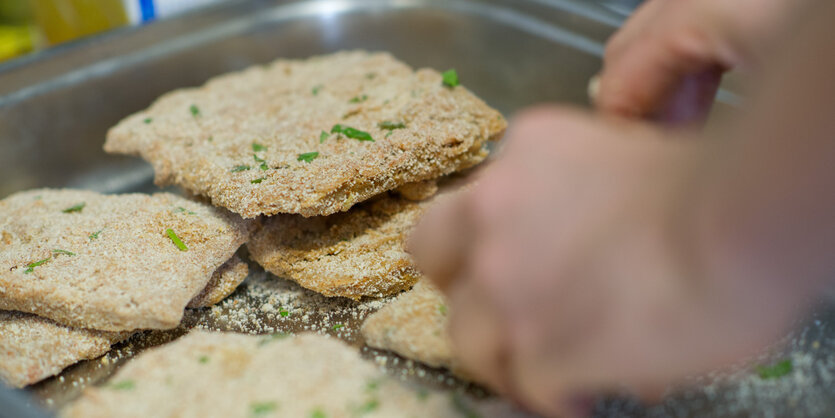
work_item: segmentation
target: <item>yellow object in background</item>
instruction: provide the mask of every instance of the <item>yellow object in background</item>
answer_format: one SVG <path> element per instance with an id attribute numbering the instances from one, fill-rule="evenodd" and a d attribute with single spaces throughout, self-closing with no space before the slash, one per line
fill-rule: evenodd
<path id="1" fill-rule="evenodd" d="M 28 52 L 32 50 L 34 46 L 34 40 L 35 36 L 34 31 L 31 27 L 20 25 L 0 25 L 0 61 L 6 60 Z"/>
<path id="2" fill-rule="evenodd" d="M 50 44 L 56 44 L 128 24 L 129 20 L 123 4 L 121 0 L 30 0 L 39 26 Z"/>
<path id="3" fill-rule="evenodd" d="M 34 25 L 34 20 L 27 0 L 0 0 L 0 62 L 31 51 L 35 46 L 37 38 L 37 31 Z"/>

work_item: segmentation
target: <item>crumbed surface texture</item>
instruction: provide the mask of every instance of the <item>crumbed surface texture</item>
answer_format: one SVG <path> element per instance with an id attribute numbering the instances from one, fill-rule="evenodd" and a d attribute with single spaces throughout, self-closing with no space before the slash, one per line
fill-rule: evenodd
<path id="1" fill-rule="evenodd" d="M 40 189 L 15 194 L 0 202 L 0 309 L 24 311 L 48 318 L 65 325 L 109 331 L 173 328 L 178 325 L 188 302 L 205 288 L 215 270 L 232 257 L 250 234 L 253 225 L 234 214 L 166 193 L 152 195 L 132 194 L 109 196 L 87 191 Z M 167 233 L 171 229 L 188 251 L 182 251 Z"/>
<path id="2" fill-rule="evenodd" d="M 448 317 L 447 303 L 443 294 L 424 279 L 417 283 L 412 290 L 404 293 L 366 319 L 362 327 L 362 334 L 367 345 L 376 348 L 393 351 L 404 357 L 416 360 L 433 367 L 442 367 L 458 372 L 459 368 L 453 354 L 452 345 L 447 331 Z"/>
<path id="3" fill-rule="evenodd" d="M 424 200 L 434 195 L 438 190 L 438 184 L 437 180 L 433 179 L 419 182 L 409 183 L 398 187 L 395 191 L 404 198 L 415 201 Z"/>
<path id="4" fill-rule="evenodd" d="M 79 400 L 62 411 L 62 417 L 241 417 L 266 416 L 347 418 L 352 417 L 461 417 L 463 408 L 470 408 L 464 400 L 409 386 L 387 376 L 372 363 L 361 359 L 356 350 L 335 339 L 311 334 L 282 337 L 249 335 L 196 331 L 172 343 L 144 352 L 122 368 L 103 386 L 86 389 Z"/>
<path id="5" fill-rule="evenodd" d="M 462 86 L 446 87 L 439 72 L 429 69 L 414 70 L 385 53 L 353 51 L 299 60 L 283 60 L 218 77 L 201 87 L 177 90 L 161 97 L 149 108 L 126 118 L 109 131 L 104 148 L 107 152 L 138 155 L 153 164 L 158 185 L 175 184 L 210 198 L 212 203 L 248 217 L 286 213 L 313 216 L 345 211 L 357 203 L 404 184 L 434 178 L 481 163 L 487 154 L 486 142 L 500 138 L 507 124 L 502 116 Z M 374 141 L 354 139 L 343 133 L 330 133 L 336 124 L 366 132 Z"/>
<path id="6" fill-rule="evenodd" d="M 187 307 L 194 308 L 208 307 L 218 303 L 230 295 L 247 276 L 249 272 L 248 265 L 239 256 L 235 255 L 234 257 L 219 267 L 213 274 L 209 282 L 203 290 L 188 303 Z"/>
<path id="7" fill-rule="evenodd" d="M 107 332 L 62 326 L 50 320 L 25 313 L 9 311 L 0 311 L 0 382 L 12 387 L 20 388 L 57 374 L 66 367 L 81 360 L 95 358 L 109 351 L 111 345 L 130 337 L 131 332 Z"/>
<path id="8" fill-rule="evenodd" d="M 352 208 L 349 212 L 319 217 L 306 218 L 296 215 L 279 215 L 266 220 L 263 228 L 255 234 L 247 245 L 251 258 L 273 274 L 296 281 L 304 287 L 329 296 L 340 296 L 358 299 L 363 296 L 385 296 L 410 288 L 421 276 L 405 248 L 407 236 L 431 201 L 415 202 L 399 197 L 386 195 Z"/>

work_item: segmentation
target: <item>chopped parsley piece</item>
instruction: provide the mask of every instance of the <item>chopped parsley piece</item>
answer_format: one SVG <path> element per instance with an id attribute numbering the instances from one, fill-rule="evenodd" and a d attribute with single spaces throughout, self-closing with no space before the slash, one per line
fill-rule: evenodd
<path id="1" fill-rule="evenodd" d="M 315 159 L 319 156 L 319 152 L 313 151 L 315 152 L 311 152 L 299 154 L 297 160 L 300 161 L 304 161 L 308 163 L 312 162 Z"/>
<path id="2" fill-rule="evenodd" d="M 459 85 L 459 80 L 457 72 L 455 69 L 451 69 L 442 73 L 443 84 L 449 87 L 455 87 Z"/>
<path id="3" fill-rule="evenodd" d="M 24 274 L 28 274 L 33 272 L 34 268 L 44 264 L 50 260 L 52 258 L 48 258 L 33 262 L 27 265 L 27 269 L 24 272 Z"/>
<path id="4" fill-rule="evenodd" d="M 198 358 L 199 363 L 204 364 L 208 363 L 209 361 L 209 357 L 205 355 L 203 355 Z"/>
<path id="5" fill-rule="evenodd" d="M 371 412 L 375 410 L 379 407 L 380 403 L 377 399 L 370 399 L 364 403 L 359 409 L 359 412 L 363 413 L 367 413 Z"/>
<path id="6" fill-rule="evenodd" d="M 379 388 L 380 382 L 379 380 L 375 379 L 373 379 L 368 382 L 366 386 L 366 391 L 369 392 L 373 391 Z"/>
<path id="7" fill-rule="evenodd" d="M 92 233 L 88 236 L 91 241 L 99 238 L 100 235 L 103 230 L 100 230 L 93 233 Z"/>
<path id="8" fill-rule="evenodd" d="M 468 418 L 479 418 L 480 416 L 466 401 L 461 394 L 457 393 L 451 394 L 451 401 L 455 409 L 459 412 L 461 416 Z"/>
<path id="9" fill-rule="evenodd" d="M 258 152 L 267 150 L 267 147 L 263 145 L 253 142 L 252 144 L 252 148 L 254 152 Z"/>
<path id="10" fill-rule="evenodd" d="M 208 139 L 209 142 L 213 142 L 213 136 L 209 136 Z"/>
<path id="11" fill-rule="evenodd" d="M 354 97 L 348 101 L 350 102 L 348 103 L 360 103 L 366 101 L 368 98 L 368 96 L 364 94 L 363 95 Z"/>
<path id="12" fill-rule="evenodd" d="M 280 307 L 279 314 L 282 317 L 286 317 L 290 315 L 290 313 L 285 309 Z"/>
<path id="13" fill-rule="evenodd" d="M 317 96 L 319 92 L 323 87 L 322 85 L 317 85 L 312 88 L 312 94 L 315 96 Z"/>
<path id="14" fill-rule="evenodd" d="M 187 247 L 183 242 L 176 234 L 173 230 L 169 228 L 170 229 L 166 229 L 166 233 L 171 240 L 180 251 L 188 251 Z"/>
<path id="15" fill-rule="evenodd" d="M 371 72 L 366 74 L 365 77 L 370 80 L 370 79 L 374 79 L 376 77 L 376 73 Z"/>
<path id="16" fill-rule="evenodd" d="M 791 359 L 786 359 L 770 366 L 766 366 L 762 365 L 756 368 L 757 372 L 762 379 L 772 379 L 782 377 L 792 372 L 793 366 Z"/>
<path id="17" fill-rule="evenodd" d="M 70 256 L 75 256 L 76 254 L 72 252 L 61 249 L 53 249 L 53 254 L 58 255 L 58 254 Z"/>
<path id="18" fill-rule="evenodd" d="M 148 124 L 152 123 L 153 119 L 149 117 L 150 118 L 145 118 L 143 122 L 146 124 Z"/>
<path id="19" fill-rule="evenodd" d="M 344 327 L 344 324 L 338 323 L 340 324 L 335 324 L 333 327 L 334 330 L 338 330 Z"/>
<path id="20" fill-rule="evenodd" d="M 393 134 L 393 131 L 389 131 L 385 136 L 385 138 L 387 138 Z"/>
<path id="21" fill-rule="evenodd" d="M 398 129 L 402 129 L 406 127 L 406 125 L 402 122 L 383 121 L 383 122 L 378 123 L 378 127 L 382 129 L 391 130 Z"/>
<path id="22" fill-rule="evenodd" d="M 86 202 L 82 202 L 68 208 L 62 210 L 63 213 L 66 213 L 81 212 L 86 205 Z"/>
<path id="23" fill-rule="evenodd" d="M 196 118 L 200 116 L 201 116 L 200 110 L 199 109 L 196 105 L 192 104 L 189 109 L 192 116 Z"/>
<path id="24" fill-rule="evenodd" d="M 362 141 L 368 141 L 375 142 L 371 136 L 368 132 L 363 131 L 350 127 L 339 124 L 337 124 L 332 127 L 331 133 L 337 133 L 342 134 L 350 138 L 355 139 Z"/>
<path id="25" fill-rule="evenodd" d="M 440 314 L 446 316 L 448 311 L 447 306 L 443 304 L 442 304 L 438 306 L 438 310 Z"/>
<path id="26" fill-rule="evenodd" d="M 250 407 L 252 414 L 256 416 L 260 416 L 272 413 L 276 410 L 278 406 L 276 402 L 257 402 L 251 404 Z"/>
<path id="27" fill-rule="evenodd" d="M 183 207 L 177 207 L 176 212 L 180 213 L 184 213 L 190 215 L 195 215 L 196 213 Z"/>
<path id="28" fill-rule="evenodd" d="M 282 332 L 277 332 L 279 333 L 275 333 L 264 336 L 259 342 L 258 345 L 261 346 L 265 345 L 271 342 L 283 339 L 292 334 L 290 334 Z"/>
<path id="29" fill-rule="evenodd" d="M 319 140 L 320 144 L 324 142 L 329 136 L 329 135 L 325 130 L 321 131 L 321 132 Z"/>
<path id="30" fill-rule="evenodd" d="M 265 171 L 269 169 L 269 167 L 264 159 L 260 158 L 255 154 L 253 154 L 253 157 L 256 162 L 260 163 L 259 168 L 263 171 Z"/>
<path id="31" fill-rule="evenodd" d="M 263 180 L 267 179 L 264 177 L 260 177 L 262 178 L 255 179 L 250 181 L 251 184 L 260 184 Z"/>
<path id="32" fill-rule="evenodd" d="M 248 165 L 239 165 L 234 167 L 229 171 L 232 172 L 239 172 L 249 170 L 252 168 Z"/>
<path id="33" fill-rule="evenodd" d="M 429 396 L 429 391 L 425 388 L 420 388 L 417 392 L 417 398 L 422 401 L 425 401 Z"/>
<path id="34" fill-rule="evenodd" d="M 310 413 L 310 418 L 327 418 L 326 414 L 321 408 L 317 408 Z"/>
<path id="35" fill-rule="evenodd" d="M 122 381 L 113 383 L 107 386 L 110 388 L 114 390 L 131 390 L 135 388 L 135 382 L 132 380 L 124 380 Z"/>

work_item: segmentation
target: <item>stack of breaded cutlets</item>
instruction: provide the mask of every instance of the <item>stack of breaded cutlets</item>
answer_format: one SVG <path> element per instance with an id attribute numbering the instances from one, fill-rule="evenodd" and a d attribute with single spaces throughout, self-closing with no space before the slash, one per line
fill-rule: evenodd
<path id="1" fill-rule="evenodd" d="M 160 97 L 151 107 L 128 117 L 109 131 L 104 148 L 109 153 L 138 155 L 153 165 L 157 185 L 178 185 L 196 198 L 188 199 L 164 192 L 152 195 L 103 195 L 89 191 L 40 189 L 18 193 L 0 201 L 0 310 L 0 369 L 0 378 L 10 385 L 22 387 L 60 372 L 64 367 L 82 359 L 97 357 L 138 330 L 175 328 L 181 321 L 184 308 L 214 305 L 232 292 L 247 275 L 247 265 L 234 253 L 246 242 L 249 257 L 272 273 L 323 295 L 356 298 L 389 296 L 411 288 L 422 277 L 404 248 L 407 234 L 434 199 L 440 178 L 475 166 L 488 156 L 488 143 L 499 139 L 507 126 L 504 117 L 459 84 L 455 72 L 440 73 L 430 69 L 414 70 L 385 53 L 354 51 L 297 60 L 281 60 L 215 78 L 201 87 L 178 90 Z M 391 331 L 410 321 L 436 337 L 446 315 L 442 297 L 425 283 L 417 296 L 402 295 L 397 302 L 407 310 L 385 312 L 364 330 L 368 342 L 435 365 L 451 367 L 451 355 L 444 337 L 431 348 L 417 347 Z M 409 314 L 411 308 L 424 313 Z"/>

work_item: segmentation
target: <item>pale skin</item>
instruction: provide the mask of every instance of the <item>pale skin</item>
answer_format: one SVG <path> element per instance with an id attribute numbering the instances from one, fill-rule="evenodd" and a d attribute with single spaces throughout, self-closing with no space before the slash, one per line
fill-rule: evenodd
<path id="1" fill-rule="evenodd" d="M 606 55 L 596 113 L 556 106 L 544 106 L 523 111 L 512 120 L 503 154 L 481 174 L 473 190 L 432 210 L 416 229 L 410 245 L 421 267 L 450 296 L 451 332 L 460 360 L 471 373 L 535 411 L 550 416 L 587 414 L 588 398 L 599 393 L 627 391 L 651 401 L 685 377 L 741 361 L 778 339 L 815 301 L 815 295 L 835 277 L 835 103 L 834 4 L 825 1 L 804 3 L 785 0 L 745 0 L 747 7 L 726 7 L 743 2 L 650 0 L 612 41 Z M 742 116 L 715 137 L 661 127 L 656 121 L 692 123 L 704 117 L 717 82 L 711 74 L 745 64 L 760 81 Z M 784 33 L 791 16 L 798 16 L 799 25 Z"/>

